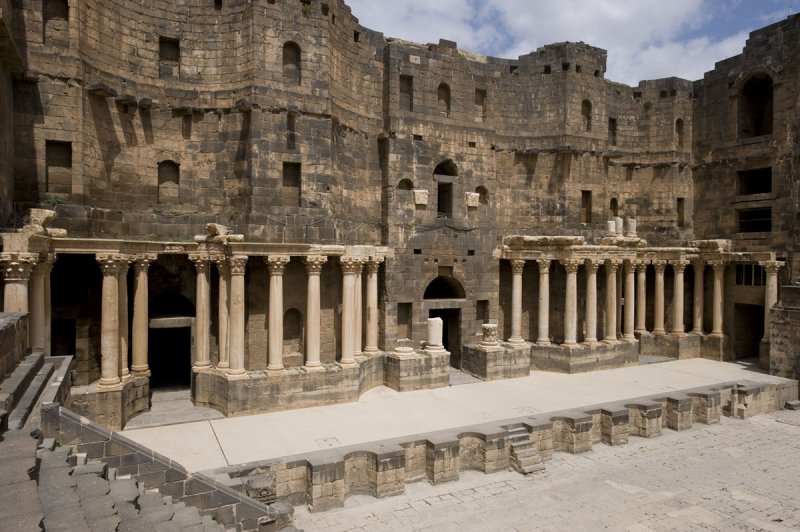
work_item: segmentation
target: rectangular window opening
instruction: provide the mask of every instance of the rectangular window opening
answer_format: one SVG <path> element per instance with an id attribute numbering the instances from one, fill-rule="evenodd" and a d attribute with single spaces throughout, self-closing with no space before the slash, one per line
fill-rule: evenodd
<path id="1" fill-rule="evenodd" d="M 411 338 L 412 332 L 412 303 L 409 302 L 397 303 L 397 324 L 398 328 L 397 333 L 399 339 L 407 338 Z"/>
<path id="2" fill-rule="evenodd" d="M 46 189 L 48 192 L 61 193 L 70 193 L 72 188 L 72 143 L 68 142 L 48 140 L 46 143 L 46 152 L 45 156 L 46 168 Z"/>
<path id="3" fill-rule="evenodd" d="M 289 207 L 297 207 L 301 206 L 301 163 L 283 162 L 282 191 L 282 205 Z"/>
<path id="4" fill-rule="evenodd" d="M 748 195 L 768 193 L 772 193 L 772 168 L 768 167 L 737 172 L 737 195 Z"/>
<path id="5" fill-rule="evenodd" d="M 685 198 L 677 198 L 676 202 L 677 218 L 677 224 L 679 228 L 685 228 Z"/>
<path id="6" fill-rule="evenodd" d="M 453 214 L 453 187 L 452 183 L 445 183 L 439 182 L 437 185 L 437 195 L 438 217 L 441 218 L 452 218 Z"/>
<path id="7" fill-rule="evenodd" d="M 609 141 L 612 146 L 617 146 L 617 118 L 609 118 L 608 123 L 608 133 Z"/>
<path id="8" fill-rule="evenodd" d="M 180 41 L 176 39 L 164 37 L 159 37 L 159 74 L 161 78 L 177 78 L 179 75 L 180 61 Z"/>
<path id="9" fill-rule="evenodd" d="M 772 207 L 763 208 L 745 209 L 737 211 L 738 225 L 738 231 L 742 233 L 759 232 L 772 232 Z"/>
<path id="10" fill-rule="evenodd" d="M 581 193 L 581 215 L 582 222 L 587 224 L 592 222 L 592 191 L 582 190 Z"/>
<path id="11" fill-rule="evenodd" d="M 486 90 L 482 89 L 475 89 L 475 99 L 474 103 L 475 109 L 475 114 L 477 121 L 482 122 L 486 119 L 486 100 L 487 94 Z"/>
<path id="12" fill-rule="evenodd" d="M 413 92 L 414 94 L 413 76 L 404 75 L 400 75 L 399 86 L 400 95 L 399 102 L 401 110 L 409 111 L 413 111 Z"/>
<path id="13" fill-rule="evenodd" d="M 476 303 L 476 318 L 484 323 L 488 323 L 489 317 L 489 300 L 478 300 Z"/>

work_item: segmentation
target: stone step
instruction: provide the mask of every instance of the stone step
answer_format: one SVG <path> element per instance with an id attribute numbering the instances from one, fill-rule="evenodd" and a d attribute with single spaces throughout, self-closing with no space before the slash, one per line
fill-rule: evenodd
<path id="1" fill-rule="evenodd" d="M 42 393 L 54 371 L 54 363 L 45 363 L 31 381 L 12 412 L 9 417 L 9 428 L 15 429 L 19 429 L 23 428 L 27 419 L 30 414 L 38 405 L 37 400 Z"/>
<path id="2" fill-rule="evenodd" d="M 529 449 L 519 450 L 512 449 L 511 454 L 515 459 L 522 460 L 530 458 L 535 457 L 541 460 L 541 458 L 538 453 L 538 450 L 534 448 L 527 448 Z"/>
<path id="3" fill-rule="evenodd" d="M 513 443 L 510 445 L 511 451 L 520 451 L 536 447 L 534 443 L 530 439 L 522 441 Z"/>
<path id="4" fill-rule="evenodd" d="M 522 466 L 518 471 L 523 474 L 526 475 L 533 473 L 540 472 L 545 470 L 545 466 L 542 462 L 538 464 L 534 464 Z"/>
<path id="5" fill-rule="evenodd" d="M 32 353 L 23 359 L 6 379 L 0 382 L 0 408 L 9 412 L 13 410 L 23 396 L 29 385 L 44 364 L 44 355 L 41 353 Z"/>

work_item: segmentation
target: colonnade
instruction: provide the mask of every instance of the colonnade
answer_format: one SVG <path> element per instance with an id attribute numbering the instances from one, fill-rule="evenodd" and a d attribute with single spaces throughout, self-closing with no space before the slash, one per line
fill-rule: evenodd
<path id="1" fill-rule="evenodd" d="M 590 345 L 597 344 L 597 272 L 600 266 L 605 266 L 605 305 L 604 342 L 635 341 L 635 333 L 646 333 L 647 283 L 647 266 L 652 264 L 655 274 L 653 310 L 653 335 L 685 336 L 684 309 L 685 268 L 691 263 L 694 269 L 693 322 L 692 334 L 704 334 L 703 327 L 704 270 L 707 264 L 713 269 L 712 337 L 723 337 L 724 274 L 727 262 L 721 260 L 651 259 L 617 258 L 600 259 L 572 257 L 558 260 L 566 272 L 566 284 L 564 292 L 563 347 L 577 346 L 577 273 L 583 266 L 586 276 L 584 319 L 585 325 L 584 343 Z M 556 259 L 538 258 L 538 314 L 536 346 L 550 346 L 550 271 Z M 512 344 L 520 344 L 525 342 L 522 336 L 522 304 L 524 259 L 512 259 L 511 333 L 508 342 Z M 765 342 L 769 337 L 769 310 L 777 301 L 778 284 L 777 273 L 784 263 L 777 261 L 761 262 L 767 273 L 767 283 L 765 293 Z M 668 267 L 672 269 L 674 282 L 672 300 L 672 327 L 668 332 L 665 325 L 665 272 Z M 621 328 L 617 323 L 620 291 L 625 295 Z M 622 276 L 622 287 L 618 287 L 619 272 Z"/>
<path id="2" fill-rule="evenodd" d="M 103 274 L 101 329 L 101 377 L 98 390 L 115 390 L 130 375 L 150 375 L 147 360 L 148 317 L 147 270 L 155 256 L 96 255 Z M 188 256 L 196 271 L 195 353 L 193 371 L 204 371 L 211 368 L 211 264 L 216 265 L 219 274 L 218 359 L 216 367 L 234 378 L 246 374 L 244 355 L 245 339 L 245 272 L 249 256 L 193 253 Z M 378 352 L 378 296 L 377 275 L 383 257 L 341 257 L 340 262 L 343 275 L 342 330 L 342 354 L 340 364 L 344 367 L 357 366 L 356 355 Z M 270 255 L 263 258 L 269 272 L 268 349 L 267 374 L 279 374 L 286 370 L 283 361 L 283 274 L 291 258 L 287 255 Z M 321 255 L 303 256 L 307 274 L 307 298 L 305 332 L 305 371 L 324 371 L 320 358 L 321 272 L 329 257 Z M 127 366 L 127 292 L 126 273 L 130 264 L 135 264 L 131 372 Z M 361 347 L 362 328 L 361 275 L 366 266 L 367 273 L 366 330 L 366 346 Z"/>

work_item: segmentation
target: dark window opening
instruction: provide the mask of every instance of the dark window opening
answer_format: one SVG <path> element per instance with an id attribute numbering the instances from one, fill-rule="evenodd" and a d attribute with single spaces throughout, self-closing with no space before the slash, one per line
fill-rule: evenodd
<path id="1" fill-rule="evenodd" d="M 214 8 L 217 10 L 221 10 L 222 8 L 222 0 L 214 0 Z"/>
<path id="2" fill-rule="evenodd" d="M 595 69 L 597 70 L 594 70 L 594 77 L 600 77 L 601 71 L 599 69 Z"/>
<path id="3" fill-rule="evenodd" d="M 592 103 L 588 100 L 583 100 L 581 108 L 581 112 L 584 132 L 590 132 L 592 128 Z"/>
<path id="4" fill-rule="evenodd" d="M 576 73 L 581 73 L 582 71 L 581 65 L 576 65 L 575 69 Z"/>
<path id="5" fill-rule="evenodd" d="M 438 104 L 439 113 L 445 116 L 449 117 L 451 109 L 451 97 L 450 90 L 449 86 L 445 83 L 441 83 L 438 88 L 437 92 Z"/>
<path id="6" fill-rule="evenodd" d="M 283 318 L 283 350 L 284 354 L 303 353 L 303 315 L 301 311 L 293 307 L 285 312 Z"/>
<path id="7" fill-rule="evenodd" d="M 739 125 L 741 138 L 749 138 L 772 134 L 773 130 L 773 81 L 769 76 L 762 74 L 751 77 L 744 85 L 739 96 Z"/>
<path id="8" fill-rule="evenodd" d="M 475 256 L 475 250 L 471 249 L 467 252 L 468 257 L 469 256 Z"/>
<path id="9" fill-rule="evenodd" d="M 452 218 L 453 214 L 453 187 L 452 183 L 441 183 L 437 183 L 437 199 L 438 217 L 443 218 Z"/>
<path id="10" fill-rule="evenodd" d="M 676 203 L 677 225 L 680 229 L 685 227 L 685 198 L 677 198 Z"/>
<path id="11" fill-rule="evenodd" d="M 551 74 L 552 70 L 551 65 L 545 65 L 544 68 L 544 74 Z"/>
<path id="12" fill-rule="evenodd" d="M 465 290 L 459 281 L 450 276 L 438 276 L 427 286 L 423 296 L 425 300 L 434 299 L 462 299 L 466 297 Z"/>
<path id="13" fill-rule="evenodd" d="M 414 90 L 413 83 L 413 76 L 400 75 L 399 86 L 400 95 L 399 102 L 401 110 L 413 111 L 413 94 Z"/>
<path id="14" fill-rule="evenodd" d="M 45 0 L 43 3 L 43 17 L 45 25 L 52 20 L 68 20 L 69 16 L 69 8 L 67 0 Z"/>
<path id="15" fill-rule="evenodd" d="M 468 147 L 471 148 L 476 148 L 477 145 L 475 141 L 469 141 L 468 143 Z"/>
<path id="16" fill-rule="evenodd" d="M 328 16 L 329 14 L 329 8 L 328 4 L 324 4 L 324 2 L 321 6 L 321 11 L 323 16 Z"/>
<path id="17" fill-rule="evenodd" d="M 398 337 L 403 338 L 411 338 L 412 308 L 412 303 L 407 302 L 397 304 L 397 315 Z"/>
<path id="18" fill-rule="evenodd" d="M 635 169 L 634 166 L 626 166 L 626 180 L 628 181 L 632 181 L 634 176 Z"/>
<path id="19" fill-rule="evenodd" d="M 486 90 L 482 89 L 475 89 L 475 99 L 474 103 L 475 107 L 475 114 L 477 121 L 482 122 L 486 119 L 486 100 L 487 94 Z"/>
<path id="20" fill-rule="evenodd" d="M 418 134 L 414 134 L 413 136 L 413 140 L 418 141 L 419 141 L 423 140 L 423 136 Z"/>
<path id="21" fill-rule="evenodd" d="M 762 266 L 755 264 L 735 264 L 735 281 L 736 285 L 745 286 L 766 286 L 766 272 Z"/>
<path id="22" fill-rule="evenodd" d="M 618 199 L 616 198 L 611 198 L 610 203 L 610 210 L 612 217 L 617 217 L 619 214 L 619 210 Z"/>
<path id="23" fill-rule="evenodd" d="M 489 198 L 489 193 L 485 186 L 478 186 L 475 191 L 479 196 L 479 200 L 480 204 L 484 205 L 488 204 Z"/>
<path id="24" fill-rule="evenodd" d="M 485 323 L 488 323 L 489 317 L 489 300 L 478 300 L 476 303 L 476 319 Z"/>
<path id="25" fill-rule="evenodd" d="M 397 186 L 397 190 L 402 190 L 409 191 L 413 189 L 413 182 L 409 179 L 401 179 Z"/>
<path id="26" fill-rule="evenodd" d="M 617 118 L 609 118 L 608 123 L 608 133 L 609 141 L 612 146 L 617 146 Z"/>
<path id="27" fill-rule="evenodd" d="M 659 96 L 661 98 L 666 98 L 668 93 L 666 90 L 661 90 Z"/>
<path id="28" fill-rule="evenodd" d="M 356 43 L 360 42 L 360 32 L 356 31 L 354 31 L 353 34 L 353 39 Z"/>
<path id="29" fill-rule="evenodd" d="M 46 143 L 46 188 L 47 192 L 61 193 L 70 193 L 72 188 L 72 146 L 71 142 L 54 141 L 48 140 Z"/>
<path id="30" fill-rule="evenodd" d="M 581 209 L 582 217 L 581 215 L 582 223 L 592 223 L 592 191 L 583 190 L 581 193 Z"/>
<path id="31" fill-rule="evenodd" d="M 282 187 L 281 194 L 283 206 L 292 207 L 301 205 L 301 163 L 284 162 L 283 166 Z"/>
<path id="32" fill-rule="evenodd" d="M 565 62 L 563 63 L 562 64 L 562 71 L 564 71 L 565 72 L 570 70 L 570 66 L 571 66 L 569 62 Z"/>
<path id="33" fill-rule="evenodd" d="M 738 231 L 742 233 L 755 232 L 772 232 L 772 210 L 770 206 L 765 208 L 758 208 L 742 210 L 737 211 L 738 219 Z"/>
<path id="34" fill-rule="evenodd" d="M 159 37 L 159 75 L 163 78 L 174 78 L 179 76 L 180 59 L 181 55 L 180 48 L 180 40 L 164 37 Z"/>
<path id="35" fill-rule="evenodd" d="M 519 68 L 517 65 L 511 65 L 510 64 L 509 69 L 510 74 L 518 74 Z"/>
<path id="36" fill-rule="evenodd" d="M 677 119 L 675 123 L 675 132 L 677 140 L 677 144 L 678 148 L 684 148 L 684 123 L 682 119 Z"/>
<path id="37" fill-rule="evenodd" d="M 301 84 L 301 49 L 295 42 L 286 42 L 283 47 L 283 55 L 282 59 L 283 71 L 283 76 L 288 80 L 297 84 Z"/>
<path id="38" fill-rule="evenodd" d="M 296 117 L 294 113 L 289 112 L 287 115 L 287 149 L 292 150 L 296 148 L 297 139 L 296 126 Z"/>
<path id="39" fill-rule="evenodd" d="M 747 195 L 768 193 L 772 193 L 772 168 L 768 167 L 737 172 L 737 195 Z"/>
<path id="40" fill-rule="evenodd" d="M 179 202 L 180 171 L 179 165 L 173 161 L 164 161 L 158 164 L 158 202 L 167 204 Z"/>
<path id="41" fill-rule="evenodd" d="M 414 249 L 413 252 L 416 255 L 420 255 L 422 254 L 422 250 L 420 249 Z"/>

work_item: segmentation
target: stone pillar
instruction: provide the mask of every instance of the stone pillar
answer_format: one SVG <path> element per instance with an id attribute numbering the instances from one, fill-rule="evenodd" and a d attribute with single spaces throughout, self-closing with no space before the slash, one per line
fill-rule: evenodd
<path id="1" fill-rule="evenodd" d="M 525 342 L 521 334 L 522 312 L 522 277 L 525 264 L 525 260 L 511 260 L 512 276 L 512 297 L 511 320 L 511 335 L 508 340 L 509 343 L 516 344 L 521 344 Z"/>
<path id="2" fill-rule="evenodd" d="M 230 273 L 230 309 L 228 350 L 229 356 L 229 375 L 236 376 L 245 374 L 244 359 L 245 333 L 245 274 L 248 257 L 243 255 L 234 255 L 229 259 Z"/>
<path id="3" fill-rule="evenodd" d="M 47 261 L 45 257 L 45 260 L 40 262 L 33 268 L 30 280 L 30 301 L 29 305 L 31 317 L 30 318 L 30 350 L 45 353 L 46 349 L 46 337 L 45 330 L 46 324 L 45 307 L 46 303 L 45 288 L 46 279 L 49 275 L 52 267 L 52 262 Z"/>
<path id="4" fill-rule="evenodd" d="M 585 342 L 589 344 L 593 344 L 597 343 L 597 271 L 599 267 L 599 263 L 592 260 L 586 260 L 585 264 L 586 272 L 586 288 L 585 329 Z"/>
<path id="5" fill-rule="evenodd" d="M 128 362 L 129 344 L 128 303 L 128 293 L 127 274 L 129 269 L 130 261 L 129 257 L 122 256 L 119 269 L 117 276 L 118 284 L 118 306 L 119 354 L 119 373 L 120 377 L 123 381 L 130 378 L 130 374 Z"/>
<path id="6" fill-rule="evenodd" d="M 723 327 L 723 298 L 724 274 L 726 266 L 725 262 L 721 260 L 709 261 L 709 263 L 712 266 L 714 275 L 713 280 L 713 305 L 712 328 L 711 336 L 720 337 L 724 336 Z"/>
<path id="7" fill-rule="evenodd" d="M 635 332 L 642 334 L 647 333 L 646 324 L 646 303 L 647 299 L 646 292 L 646 274 L 648 262 L 644 261 L 638 261 L 636 264 L 637 278 L 635 312 Z"/>
<path id="8" fill-rule="evenodd" d="M 426 353 L 433 354 L 445 352 L 443 345 L 443 320 L 438 317 L 435 318 L 430 318 L 427 320 L 428 330 L 426 347 L 425 349 Z"/>
<path id="9" fill-rule="evenodd" d="M 131 343 L 132 347 L 132 358 L 131 371 L 134 376 L 150 377 L 150 373 L 148 361 L 149 323 L 149 299 L 148 270 L 151 263 L 157 259 L 157 255 L 146 254 L 134 257 L 134 300 Z"/>
<path id="10" fill-rule="evenodd" d="M 120 367 L 119 358 L 119 302 L 118 277 L 122 264 L 120 255 L 101 254 L 96 256 L 103 275 L 102 286 L 101 327 L 101 378 L 97 388 L 97 392 L 118 390 L 121 382 L 119 372 Z"/>
<path id="11" fill-rule="evenodd" d="M 230 368 L 229 357 L 229 323 L 230 301 L 230 268 L 226 256 L 222 255 L 212 257 L 217 267 L 219 280 L 218 285 L 218 354 L 217 368 L 224 370 Z"/>
<path id="12" fill-rule="evenodd" d="M 366 263 L 367 271 L 367 290 L 366 313 L 366 344 L 364 348 L 365 353 L 375 354 L 379 352 L 378 342 L 379 324 L 378 295 L 378 274 L 381 262 L 383 262 L 383 257 L 373 257 Z"/>
<path id="13" fill-rule="evenodd" d="M 605 340 L 611 342 L 617 341 L 617 273 L 622 261 L 618 259 L 609 259 L 605 261 L 606 275 L 606 309 Z"/>
<path id="14" fill-rule="evenodd" d="M 670 262 L 672 266 L 674 274 L 673 301 L 673 326 L 671 331 L 674 335 L 681 336 L 685 334 L 684 315 L 684 276 L 685 268 L 689 263 L 684 260 L 676 260 Z"/>
<path id="15" fill-rule="evenodd" d="M 694 273 L 694 285 L 693 308 L 693 327 L 692 334 L 703 335 L 704 296 L 704 262 L 701 258 L 692 262 Z"/>
<path id="16" fill-rule="evenodd" d="M 565 297 L 564 326 L 564 345 L 569 346 L 573 346 L 577 345 L 577 272 L 580 265 L 583 261 L 578 259 L 569 259 L 561 261 L 567 273 Z"/>
<path id="17" fill-rule="evenodd" d="M 635 326 L 635 277 L 636 265 L 633 260 L 626 260 L 624 263 L 625 285 L 624 290 L 624 302 L 623 339 L 630 341 L 635 341 L 635 336 L 634 332 Z"/>
<path id="18" fill-rule="evenodd" d="M 362 275 L 364 264 L 363 258 L 359 263 L 356 275 L 354 286 L 355 315 L 354 318 L 354 355 L 362 355 L 363 320 L 363 303 L 362 280 Z"/>
<path id="19" fill-rule="evenodd" d="M 48 254 L 44 262 L 45 266 L 44 277 L 44 336 L 45 334 L 44 351 L 46 356 L 51 356 L 52 352 L 52 309 L 51 274 L 53 266 L 56 260 L 56 254 Z"/>
<path id="20" fill-rule="evenodd" d="M 781 261 L 768 261 L 759 263 L 766 271 L 767 276 L 765 290 L 764 321 L 764 336 L 762 341 L 766 343 L 770 343 L 770 320 L 769 311 L 778 302 L 778 273 L 783 264 Z"/>
<path id="21" fill-rule="evenodd" d="M 654 324 L 653 335 L 662 335 L 666 334 L 664 318 L 665 308 L 664 275 L 667 262 L 664 260 L 654 260 L 653 264 L 655 272 L 654 317 Z"/>
<path id="22" fill-rule="evenodd" d="M 537 261 L 539 268 L 539 292 L 538 315 L 538 336 L 536 342 L 537 345 L 544 346 L 550 345 L 549 334 L 549 272 L 551 259 L 539 259 Z"/>
<path id="23" fill-rule="evenodd" d="M 306 352 L 305 369 L 309 371 L 324 371 L 320 358 L 320 302 L 321 298 L 320 289 L 320 280 L 322 268 L 327 261 L 327 256 L 308 256 L 303 259 L 307 272 L 307 296 L 305 348 Z"/>
<path id="24" fill-rule="evenodd" d="M 32 253 L 4 253 L 0 258 L 0 262 L 2 262 L 5 283 L 4 288 L 4 312 L 27 313 L 29 310 L 29 304 L 28 285 L 32 270 L 36 264 L 38 259 L 38 254 Z"/>
<path id="25" fill-rule="evenodd" d="M 210 268 L 210 257 L 206 254 L 193 254 L 188 257 L 194 263 L 197 274 L 196 279 L 196 308 L 195 331 L 195 359 L 193 371 L 201 371 L 210 368 L 210 282 L 209 278 Z"/>
<path id="26" fill-rule="evenodd" d="M 267 372 L 284 372 L 283 357 L 283 275 L 290 258 L 289 256 L 278 255 L 265 258 L 269 271 L 269 302 L 268 361 Z"/>
<path id="27" fill-rule="evenodd" d="M 357 273 L 361 268 L 361 259 L 352 257 L 340 257 L 340 265 L 343 275 L 342 298 L 342 311 L 341 356 L 340 365 L 343 367 L 353 367 L 357 365 L 355 358 L 355 285 Z"/>

